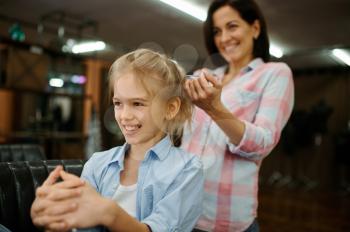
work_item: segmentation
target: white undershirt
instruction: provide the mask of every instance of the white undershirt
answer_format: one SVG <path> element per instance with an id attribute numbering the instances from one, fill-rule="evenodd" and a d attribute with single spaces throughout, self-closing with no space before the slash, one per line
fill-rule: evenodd
<path id="1" fill-rule="evenodd" d="M 118 205 L 122 208 L 130 215 L 135 218 L 136 218 L 136 199 L 137 187 L 137 183 L 134 184 L 129 186 L 125 186 L 121 184 L 120 183 L 114 194 L 112 198 Z"/>

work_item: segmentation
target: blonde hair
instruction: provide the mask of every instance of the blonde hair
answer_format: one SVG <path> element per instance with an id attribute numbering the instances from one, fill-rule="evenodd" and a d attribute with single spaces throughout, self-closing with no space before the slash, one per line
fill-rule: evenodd
<path id="1" fill-rule="evenodd" d="M 185 73 L 181 67 L 177 63 L 166 56 L 157 52 L 147 49 L 139 49 L 126 54 L 117 59 L 112 65 L 109 71 L 109 85 L 110 95 L 113 95 L 113 88 L 115 80 L 125 73 L 130 72 L 134 73 L 143 85 L 148 93 L 153 97 L 158 96 L 160 97 L 166 102 L 175 97 L 179 97 L 181 104 L 178 113 L 170 120 L 165 120 L 165 132 L 170 135 L 173 145 L 178 146 L 181 144 L 182 135 L 184 123 L 191 120 L 193 110 L 193 106 L 186 94 L 183 86 L 185 79 Z"/>

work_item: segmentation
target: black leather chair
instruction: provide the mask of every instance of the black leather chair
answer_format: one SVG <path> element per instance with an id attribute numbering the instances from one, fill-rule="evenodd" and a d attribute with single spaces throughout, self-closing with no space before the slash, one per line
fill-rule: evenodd
<path id="1" fill-rule="evenodd" d="M 8 162 L 0 163 L 0 223 L 9 229 L 13 232 L 28 232 L 41 231 L 33 225 L 30 215 L 30 208 L 35 196 L 35 189 L 42 184 L 47 177 L 49 172 L 50 172 L 58 165 L 62 165 L 65 170 L 76 175 L 80 176 L 83 167 L 84 161 L 80 160 L 45 160 L 40 161 L 30 161 Z"/>
<path id="2" fill-rule="evenodd" d="M 36 144 L 1 144 L 0 147 L 0 162 L 22 161 L 31 161 L 44 160 L 47 158 L 46 157 L 41 146 Z"/>

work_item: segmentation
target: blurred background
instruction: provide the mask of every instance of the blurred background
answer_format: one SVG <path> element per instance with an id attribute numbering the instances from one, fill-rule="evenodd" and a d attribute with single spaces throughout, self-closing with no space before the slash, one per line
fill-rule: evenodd
<path id="1" fill-rule="evenodd" d="M 95 151 L 104 150 L 123 143 L 123 138 L 114 120 L 113 109 L 108 99 L 107 78 L 109 66 L 119 56 L 136 48 L 145 47 L 166 53 L 180 63 L 189 73 L 203 66 L 212 67 L 204 46 L 202 26 L 210 0 L 189 0 L 177 1 L 155 0 L 84 0 L 67 1 L 39 0 L 0 0 L 0 144 L 40 144 L 47 159 L 86 159 Z M 256 0 L 266 17 L 270 39 L 272 60 L 286 62 L 293 70 L 296 95 L 295 107 L 290 120 L 284 130 L 279 145 L 265 160 L 261 170 L 259 221 L 262 231 L 350 231 L 350 100 L 350 0 L 296 1 Z"/>

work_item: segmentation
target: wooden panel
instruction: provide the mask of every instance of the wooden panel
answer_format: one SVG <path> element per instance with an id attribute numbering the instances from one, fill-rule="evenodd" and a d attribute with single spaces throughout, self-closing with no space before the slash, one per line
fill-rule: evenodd
<path id="1" fill-rule="evenodd" d="M 37 90 L 44 91 L 47 86 L 47 76 L 49 64 L 49 59 L 47 55 L 40 55 L 34 54 L 26 50 L 10 47 L 9 52 L 7 66 L 7 77 L 6 86 L 8 87 L 20 89 Z"/>
<path id="2" fill-rule="evenodd" d="M 102 82 L 103 78 L 101 75 L 101 70 L 106 68 L 110 66 L 110 63 L 105 61 L 88 59 L 85 63 L 86 67 L 86 73 L 87 81 L 85 89 L 85 95 L 92 97 L 85 100 L 84 107 L 84 112 L 83 131 L 84 135 L 88 135 L 88 128 L 93 110 L 98 113 L 101 113 L 101 104 L 100 106 L 101 100 L 101 85 L 106 83 Z M 106 91 L 108 91 L 106 85 Z"/>
<path id="3" fill-rule="evenodd" d="M 303 191 L 292 189 L 277 189 L 270 186 L 264 186 L 261 190 L 259 196 L 259 201 L 258 220 L 261 232 L 301 232 L 305 231 L 310 232 L 337 232 L 350 231 L 350 223 L 349 219 L 350 211 L 350 194 L 328 191 Z"/>
<path id="4" fill-rule="evenodd" d="M 0 118 L 0 142 L 6 142 L 6 137 L 10 132 L 11 134 L 12 126 L 12 120 L 13 114 L 12 116 L 13 108 L 13 92 L 8 90 L 4 90 L 0 89 L 0 105 L 1 109 Z"/>

